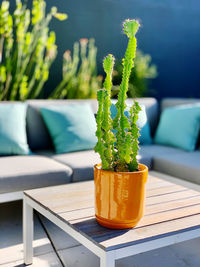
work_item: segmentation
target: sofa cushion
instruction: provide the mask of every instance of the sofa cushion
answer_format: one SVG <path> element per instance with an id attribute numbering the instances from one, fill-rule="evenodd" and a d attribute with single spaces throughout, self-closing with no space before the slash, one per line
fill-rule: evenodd
<path id="1" fill-rule="evenodd" d="M 67 165 L 71 167 L 73 171 L 72 180 L 74 182 L 82 181 L 86 180 L 90 180 L 94 178 L 93 171 L 93 169 L 94 165 L 101 162 L 99 155 L 92 150 L 88 150 L 90 151 L 85 151 L 75 152 L 57 155 L 52 155 L 52 158 L 57 161 Z M 144 151 L 146 150 L 141 149 L 139 154 L 138 156 L 139 162 L 146 165 L 150 168 L 152 164 L 152 159 L 151 155 L 147 154 Z"/>
<path id="2" fill-rule="evenodd" d="M 93 112 L 89 103 L 83 104 L 74 104 L 58 106 L 50 106 L 47 108 L 41 108 L 42 116 L 46 124 L 53 141 L 55 149 L 57 154 L 59 154 L 77 151 L 89 150 L 93 149 L 96 144 L 97 140 L 95 133 L 96 131 L 96 123 L 95 118 Z"/>
<path id="3" fill-rule="evenodd" d="M 200 125 L 200 104 L 191 104 L 189 105 L 185 105 L 177 106 L 165 109 L 162 113 L 161 117 L 155 136 L 154 141 L 158 144 L 162 144 L 181 148 L 188 151 L 194 151 L 197 141 L 199 133 Z"/>
<path id="4" fill-rule="evenodd" d="M 93 179 L 94 175 L 93 174 L 93 169 L 94 165 L 101 162 L 99 155 L 92 150 L 87 150 L 89 151 L 84 151 L 68 153 L 64 154 L 56 155 L 53 156 L 53 159 L 57 160 L 57 161 L 67 165 L 71 167 L 73 171 L 72 180 L 74 182 L 89 180 Z"/>
<path id="5" fill-rule="evenodd" d="M 26 128 L 26 115 L 27 105 L 23 103 L 18 103 L 6 102 L 0 104 L 0 155 L 26 155 L 30 153 L 30 152 L 27 141 Z"/>
<path id="6" fill-rule="evenodd" d="M 154 170 L 174 176 L 180 178 L 187 180 L 187 181 L 195 183 L 200 184 L 200 151 L 190 152 L 186 152 L 182 151 L 182 152 L 176 154 L 170 153 L 172 154 L 166 154 L 155 156 L 153 162 L 153 166 Z"/>
<path id="7" fill-rule="evenodd" d="M 4 193 L 18 191 L 22 191 L 27 189 L 38 188 L 42 187 L 70 183 L 72 174 L 72 169 L 68 166 L 59 163 L 52 159 L 40 156 L 11 156 L 9 157 L 0 157 L 0 164 L 1 168 L 0 175 L 0 193 Z"/>
<path id="8" fill-rule="evenodd" d="M 144 154 L 143 155 L 142 151 L 141 149 L 137 157 L 139 163 L 146 165 L 150 170 L 152 167 L 152 157 L 150 155 Z"/>
<path id="9" fill-rule="evenodd" d="M 186 98 L 166 98 L 161 101 L 161 111 L 162 111 L 167 108 L 170 107 L 177 106 L 185 104 L 200 104 L 200 99 L 196 98 L 190 98 L 192 99 Z M 200 148 L 200 133 L 198 139 L 197 144 L 197 148 Z"/>
<path id="10" fill-rule="evenodd" d="M 90 103 L 94 113 L 98 112 L 97 111 L 97 102 L 94 98 L 89 100 L 29 100 L 25 102 L 28 104 L 27 113 L 27 132 L 28 142 L 31 150 L 35 151 L 36 150 L 43 150 L 48 149 L 53 147 L 51 139 L 46 126 L 43 120 L 40 112 L 40 108 L 46 108 L 53 105 L 62 105 L 74 103 Z"/>
<path id="11" fill-rule="evenodd" d="M 48 152 L 50 156 L 55 160 L 64 164 L 71 167 L 73 171 L 72 180 L 74 182 L 89 180 L 93 179 L 94 175 L 93 174 L 93 169 L 94 165 L 101 162 L 99 155 L 92 150 L 88 150 L 90 151 L 85 151 L 75 152 L 57 155 L 51 155 L 51 152 Z M 143 145 L 145 146 L 140 146 L 138 157 L 139 162 L 146 165 L 150 170 L 152 167 L 153 156 L 157 155 L 177 153 L 178 153 L 182 150 L 178 149 L 164 146 L 154 145 Z M 41 152 L 46 154 L 47 152 Z"/>
<path id="12" fill-rule="evenodd" d="M 177 154 L 181 153 L 183 151 L 180 149 L 171 147 L 160 145 L 141 145 L 140 148 L 138 158 L 139 162 L 144 164 L 148 166 L 149 169 L 152 169 L 153 165 L 153 161 L 154 157 L 162 155 L 166 155 Z"/>

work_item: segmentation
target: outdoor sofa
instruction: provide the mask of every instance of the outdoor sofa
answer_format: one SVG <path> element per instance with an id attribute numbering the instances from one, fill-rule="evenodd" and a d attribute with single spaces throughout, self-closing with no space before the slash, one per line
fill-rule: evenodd
<path id="1" fill-rule="evenodd" d="M 93 179 L 93 166 L 100 161 L 99 156 L 92 150 L 73 152 L 62 154 L 55 154 L 52 142 L 47 129 L 41 116 L 40 107 L 47 107 L 51 105 L 66 105 L 70 103 L 82 103 L 86 102 L 91 104 L 94 114 L 97 112 L 97 100 L 27 100 L 27 106 L 26 124 L 28 143 L 30 148 L 33 153 L 31 155 L 15 156 L 0 156 L 0 202 L 4 202 L 21 199 L 23 190 L 82 181 Z M 147 165 L 150 170 L 154 170 L 163 173 L 198 184 L 200 184 L 200 149 L 190 152 L 178 148 L 155 144 L 154 143 L 147 145 L 141 145 L 139 153 L 139 161 Z M 147 116 L 150 126 L 152 136 L 154 136 L 161 112 L 168 107 L 184 104 L 196 103 L 200 103 L 200 99 L 165 99 L 159 104 L 155 98 L 138 98 L 139 103 L 145 105 Z M 128 99 L 128 103 L 132 103 L 133 99 Z M 6 104 L 1 102 L 0 105 Z"/>

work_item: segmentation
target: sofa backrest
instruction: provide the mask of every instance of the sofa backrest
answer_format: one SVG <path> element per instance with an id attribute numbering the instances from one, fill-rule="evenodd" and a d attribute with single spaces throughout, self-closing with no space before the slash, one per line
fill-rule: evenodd
<path id="1" fill-rule="evenodd" d="M 192 104 L 196 103 L 200 104 L 200 99 L 195 98 L 197 99 L 183 98 L 164 98 L 161 102 L 161 111 L 162 111 L 167 108 L 169 107 L 178 106 L 176 105 Z"/>
<path id="2" fill-rule="evenodd" d="M 94 114 L 96 114 L 98 107 L 97 100 L 94 99 L 90 100 L 27 100 L 26 103 L 28 104 L 27 113 L 27 135 L 29 146 L 32 151 L 39 150 L 44 150 L 51 149 L 53 146 L 47 129 L 41 115 L 40 110 L 41 107 L 47 107 L 51 105 L 64 105 L 74 103 L 90 103 L 93 110 Z M 152 98 L 138 98 L 138 103 L 145 105 L 148 119 L 153 133 L 157 124 L 158 114 L 158 104 L 156 99 Z M 133 103 L 133 99 L 128 99 L 126 103 Z"/>
<path id="3" fill-rule="evenodd" d="M 32 151 L 39 150 L 44 150 L 51 149 L 53 146 L 47 129 L 41 115 L 40 110 L 41 107 L 47 107 L 53 105 L 65 105 L 73 103 L 90 103 L 94 113 L 98 112 L 97 111 L 97 101 L 92 99 L 90 100 L 27 100 L 26 103 L 28 104 L 27 111 L 27 135 L 29 146 Z"/>

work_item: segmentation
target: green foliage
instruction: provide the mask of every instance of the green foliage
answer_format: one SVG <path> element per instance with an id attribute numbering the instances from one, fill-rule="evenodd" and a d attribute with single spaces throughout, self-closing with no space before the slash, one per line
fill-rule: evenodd
<path id="1" fill-rule="evenodd" d="M 68 50 L 64 53 L 63 58 L 63 79 L 53 91 L 50 96 L 50 98 L 59 99 L 63 99 L 67 98 L 71 99 L 92 98 L 96 98 L 96 94 L 98 89 L 102 87 L 102 77 L 97 75 L 97 70 L 96 59 L 97 49 L 95 45 L 95 40 L 91 39 L 89 40 L 84 38 L 80 40 L 80 44 L 77 42 L 74 43 L 73 52 L 73 56 L 71 56 L 71 52 Z"/>
<path id="2" fill-rule="evenodd" d="M 124 114 L 126 106 L 126 103 L 129 80 L 133 66 L 133 61 L 135 57 L 137 43 L 135 35 L 140 25 L 137 20 L 126 20 L 124 23 L 124 33 L 129 37 L 128 45 L 123 62 L 122 80 L 120 86 L 117 104 L 116 102 L 117 114 L 113 121 L 110 114 L 111 100 L 112 75 L 114 64 L 114 57 L 109 54 L 104 60 L 103 65 L 106 76 L 104 84 L 103 83 L 104 89 L 98 91 L 97 97 L 99 104 L 96 121 L 97 121 L 97 128 L 96 135 L 98 139 L 97 145 L 95 147 L 95 151 L 99 153 L 102 161 L 102 169 L 112 171 L 119 171 L 123 172 L 130 171 L 138 171 L 138 162 L 136 157 L 138 153 L 139 146 L 138 145 L 139 130 L 136 123 L 138 119 L 138 114 L 141 109 L 138 102 L 134 101 L 130 111 L 130 121 Z"/>
<path id="3" fill-rule="evenodd" d="M 55 43 L 56 37 L 54 32 L 49 32 L 48 26 L 53 16 L 60 20 L 66 19 L 66 14 L 57 13 L 57 8 L 52 6 L 50 13 L 46 14 L 46 4 L 44 0 L 33 0 L 32 10 L 29 10 L 21 0 L 16 0 L 16 7 L 13 15 L 10 14 L 9 7 L 9 1 L 2 1 L 0 8 L 0 100 L 24 100 L 28 98 L 34 98 L 38 97 L 44 84 L 48 79 L 50 67 L 56 56 L 57 52 L 57 47 Z"/>
<path id="4" fill-rule="evenodd" d="M 132 98 L 137 97 L 142 97 L 146 95 L 149 90 L 149 80 L 157 77 L 157 70 L 156 65 L 152 64 L 151 63 L 151 57 L 149 54 L 145 54 L 141 51 L 137 50 L 136 57 L 134 63 L 134 68 L 130 76 L 129 83 L 129 89 L 127 95 Z M 123 67 L 122 66 L 119 61 L 117 61 L 113 77 L 113 94 L 116 94 L 119 90 L 119 86 L 122 76 Z"/>

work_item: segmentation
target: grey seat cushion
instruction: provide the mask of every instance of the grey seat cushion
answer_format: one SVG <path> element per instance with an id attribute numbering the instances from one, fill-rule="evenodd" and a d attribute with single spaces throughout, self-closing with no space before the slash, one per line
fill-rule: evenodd
<path id="1" fill-rule="evenodd" d="M 58 161 L 71 167 L 73 171 L 72 180 L 74 182 L 76 182 L 86 180 L 90 180 L 94 178 L 93 171 L 93 169 L 94 165 L 101 162 L 99 155 L 92 150 L 88 150 L 90 151 L 83 151 L 64 154 L 56 155 L 52 155 L 52 158 Z M 138 157 L 140 162 L 146 165 L 150 168 L 151 166 L 152 158 L 149 154 L 143 153 L 144 149 L 141 149 L 140 154 Z"/>
<path id="2" fill-rule="evenodd" d="M 156 157 L 160 155 L 168 155 L 180 153 L 183 151 L 180 149 L 171 147 L 160 145 L 153 144 L 151 145 L 146 145 L 140 146 L 140 148 L 138 158 L 139 162 L 144 164 L 147 165 L 151 170 L 153 167 L 154 156 L 155 157 Z"/>
<path id="3" fill-rule="evenodd" d="M 59 162 L 71 167 L 73 171 L 72 180 L 74 182 L 93 179 L 94 178 L 93 173 L 93 169 L 94 165 L 101 162 L 99 155 L 92 150 L 88 150 L 90 151 L 82 151 L 56 155 L 52 155 L 52 158 Z M 141 146 L 140 149 L 138 157 L 139 162 L 146 165 L 151 169 L 152 168 L 152 164 L 153 158 L 155 155 L 162 154 L 168 154 L 178 152 L 182 150 L 177 149 L 163 146 L 155 145 L 150 145 L 146 146 Z"/>
<path id="4" fill-rule="evenodd" d="M 53 159 L 57 160 L 57 161 L 67 165 L 71 167 L 73 171 L 72 180 L 74 182 L 82 181 L 86 180 L 90 180 L 94 178 L 93 171 L 93 169 L 94 165 L 101 162 L 98 154 L 96 153 L 92 150 L 87 150 L 89 151 L 82 151 L 69 153 L 56 155 L 53 156 Z"/>
<path id="5" fill-rule="evenodd" d="M 69 166 L 63 165 L 57 162 L 52 159 L 40 156 L 11 156 L 9 157 L 0 157 L 0 164 L 1 168 L 0 173 L 0 193 L 4 193 L 18 191 L 22 191 L 26 189 L 30 189 L 61 184 L 65 184 L 71 181 L 72 174 L 72 170 Z"/>
<path id="6" fill-rule="evenodd" d="M 137 158 L 139 163 L 146 165 L 150 170 L 152 167 L 152 157 L 151 155 L 146 153 L 145 151 L 145 147 L 144 149 L 145 146 L 140 146 L 140 148 Z"/>
<path id="7" fill-rule="evenodd" d="M 181 151 L 181 153 L 172 154 L 174 153 L 163 155 L 155 156 L 154 160 L 153 161 L 153 166 L 154 170 L 174 176 L 180 178 L 187 180 L 187 181 L 195 183 L 200 184 L 200 151 L 190 152 Z"/>

